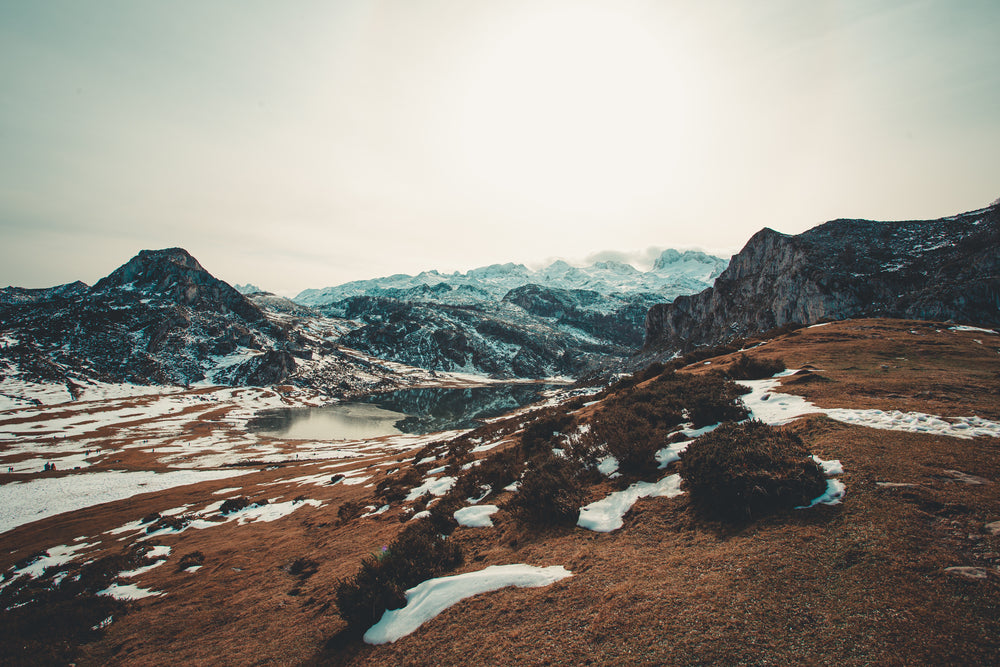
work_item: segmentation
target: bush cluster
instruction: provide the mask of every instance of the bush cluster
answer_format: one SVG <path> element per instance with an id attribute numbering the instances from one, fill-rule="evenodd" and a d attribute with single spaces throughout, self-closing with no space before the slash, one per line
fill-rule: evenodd
<path id="1" fill-rule="evenodd" d="M 756 518 L 779 510 L 807 504 L 822 493 L 826 486 L 825 476 L 797 436 L 790 432 L 778 430 L 757 420 L 736 424 L 725 424 L 691 444 L 681 456 L 679 466 L 684 488 L 689 494 L 692 506 L 701 513 L 715 519 L 734 522 Z"/>
<path id="2" fill-rule="evenodd" d="M 753 380 L 769 378 L 786 369 L 784 361 L 780 359 L 773 359 L 754 357 L 750 357 L 742 353 L 733 364 L 727 369 L 726 374 L 734 380 Z"/>
<path id="3" fill-rule="evenodd" d="M 717 375 L 700 375 L 680 374 L 667 369 L 640 386 L 632 386 L 606 400 L 603 407 L 596 412 L 591 422 L 591 431 L 581 440 L 592 449 L 601 449 L 617 458 L 621 473 L 640 477 L 656 470 L 655 453 L 665 445 L 671 432 L 684 422 L 690 422 L 697 428 L 725 421 L 743 420 L 748 414 L 739 397 L 744 390 Z"/>
<path id="4" fill-rule="evenodd" d="M 419 583 L 457 567 L 463 559 L 460 547 L 439 532 L 430 522 L 416 521 L 406 527 L 393 542 L 378 553 L 366 557 L 362 562 L 360 570 L 353 576 L 339 581 L 336 587 L 336 600 L 339 611 L 351 631 L 361 632 L 379 620 L 385 611 L 402 607 L 406 602 L 405 591 Z"/>
<path id="5" fill-rule="evenodd" d="M 504 504 L 504 508 L 520 523 L 536 526 L 575 524 L 584 498 L 584 492 L 582 479 L 586 471 L 579 462 L 550 454 L 546 459 L 540 457 L 533 461 L 524 474 L 517 492 Z"/>

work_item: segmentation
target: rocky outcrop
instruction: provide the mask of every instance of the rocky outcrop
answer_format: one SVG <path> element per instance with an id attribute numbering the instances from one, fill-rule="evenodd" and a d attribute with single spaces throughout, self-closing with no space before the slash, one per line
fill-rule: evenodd
<path id="1" fill-rule="evenodd" d="M 497 377 L 521 377 L 542 378 L 557 375 L 574 375 L 595 370 L 613 361 L 621 361 L 632 354 L 639 341 L 630 346 L 617 342 L 623 331 L 636 331 L 637 322 L 628 320 L 628 314 L 592 312 L 567 302 L 571 295 L 529 289 L 507 300 L 467 306 L 412 302 L 382 297 L 353 297 L 338 305 L 345 317 L 358 321 L 363 325 L 347 333 L 341 340 L 343 344 L 381 358 L 441 371 L 457 371 L 488 374 Z M 596 334 L 603 317 L 609 335 Z M 582 330 L 584 326 L 591 326 L 591 332 Z"/>
<path id="2" fill-rule="evenodd" d="M 792 237 L 767 228 L 754 235 L 710 289 L 650 308 L 645 320 L 645 351 L 686 351 L 699 346 L 718 344 L 795 322 L 807 324 L 822 318 L 879 317 L 944 320 L 1000 326 L 1000 204 L 988 208 L 933 221 L 881 222 L 862 220 L 834 220 Z"/>

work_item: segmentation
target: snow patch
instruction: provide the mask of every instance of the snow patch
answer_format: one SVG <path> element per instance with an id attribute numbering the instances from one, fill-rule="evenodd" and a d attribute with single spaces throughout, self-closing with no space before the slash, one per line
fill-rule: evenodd
<path id="1" fill-rule="evenodd" d="M 490 517 L 500 509 L 495 505 L 475 505 L 460 509 L 454 512 L 454 517 L 460 526 L 473 527 L 492 527 L 493 523 Z"/>
<path id="2" fill-rule="evenodd" d="M 674 497 L 683 493 L 680 489 L 681 479 L 679 475 L 671 474 L 654 483 L 636 482 L 623 491 L 612 493 L 605 498 L 581 508 L 577 526 L 597 532 L 611 532 L 622 527 L 624 516 L 641 497 Z"/>
<path id="3" fill-rule="evenodd" d="M 489 592 L 512 586 L 523 588 L 547 586 L 573 574 L 561 566 L 539 567 L 521 564 L 491 566 L 479 571 L 431 579 L 406 591 L 407 604 L 402 608 L 385 612 L 380 621 L 371 627 L 364 635 L 364 642 L 375 645 L 393 642 L 411 633 L 446 609 L 464 599 L 482 593 Z"/>

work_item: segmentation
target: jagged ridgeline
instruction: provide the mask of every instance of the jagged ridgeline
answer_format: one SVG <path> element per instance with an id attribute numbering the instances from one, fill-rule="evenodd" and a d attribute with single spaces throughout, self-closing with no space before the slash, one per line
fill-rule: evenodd
<path id="1" fill-rule="evenodd" d="M 512 264 L 445 276 L 430 272 L 417 277 L 397 276 L 323 290 L 326 299 L 335 293 L 345 298 L 314 307 L 317 299 L 300 298 L 300 304 L 244 284 L 237 289 L 211 275 L 184 249 L 172 248 L 140 253 L 92 287 L 80 282 L 47 289 L 6 288 L 0 291 L 1 373 L 28 382 L 63 382 L 74 396 L 79 385 L 93 380 L 142 384 L 183 384 L 262 385 L 289 383 L 343 396 L 383 391 L 419 381 L 411 368 L 405 373 L 380 361 L 391 360 L 434 371 L 461 371 L 506 378 L 578 375 L 628 358 L 641 346 L 642 323 L 649 305 L 709 285 L 726 261 L 695 252 L 666 251 L 648 273 L 623 264 L 606 261 L 581 270 L 559 261 L 539 273 Z M 583 285 L 594 289 L 568 289 L 566 285 Z"/>
<path id="2" fill-rule="evenodd" d="M 642 345 L 643 324 L 648 307 L 683 294 L 692 294 L 712 284 L 726 264 L 726 260 L 695 251 L 664 250 L 649 271 L 640 271 L 629 264 L 607 261 L 580 268 L 559 260 L 537 272 L 519 264 L 494 265 L 460 273 L 425 272 L 415 276 L 399 275 L 303 292 L 294 300 L 329 315 L 356 320 L 361 326 L 345 336 L 342 343 L 378 357 L 438 370 L 483 373 L 501 377 L 579 376 L 621 362 L 633 355 Z"/>
<path id="3" fill-rule="evenodd" d="M 794 323 L 808 324 L 824 318 L 883 317 L 953 321 L 994 327 L 1000 324 L 1000 203 L 987 208 L 937 220 L 894 222 L 843 219 L 829 222 L 792 237 L 766 228 L 755 234 L 709 289 L 650 308 L 646 321 L 645 351 L 671 354 L 701 346 L 717 345 Z"/>

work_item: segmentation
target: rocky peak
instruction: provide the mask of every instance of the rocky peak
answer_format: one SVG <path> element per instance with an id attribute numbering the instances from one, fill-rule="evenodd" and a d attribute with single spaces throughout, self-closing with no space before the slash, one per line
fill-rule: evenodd
<path id="1" fill-rule="evenodd" d="M 96 284 L 93 291 L 98 294 L 118 290 L 141 293 L 146 297 L 163 299 L 184 306 L 218 312 L 233 312 L 248 321 L 256 322 L 264 319 L 264 314 L 233 287 L 213 276 L 203 268 L 197 260 L 181 247 L 159 250 L 144 250 Z"/>
<path id="2" fill-rule="evenodd" d="M 714 286 L 694 295 L 678 297 L 673 303 L 653 306 L 647 315 L 645 348 L 682 352 L 701 345 L 713 345 L 794 322 L 806 324 L 821 319 L 877 316 L 958 321 L 996 326 L 1000 323 L 1000 259 L 995 249 L 1000 245 L 1000 204 L 988 208 L 937 220 L 894 222 L 859 220 L 834 220 L 792 237 L 767 228 L 755 234 L 716 280 Z"/>

